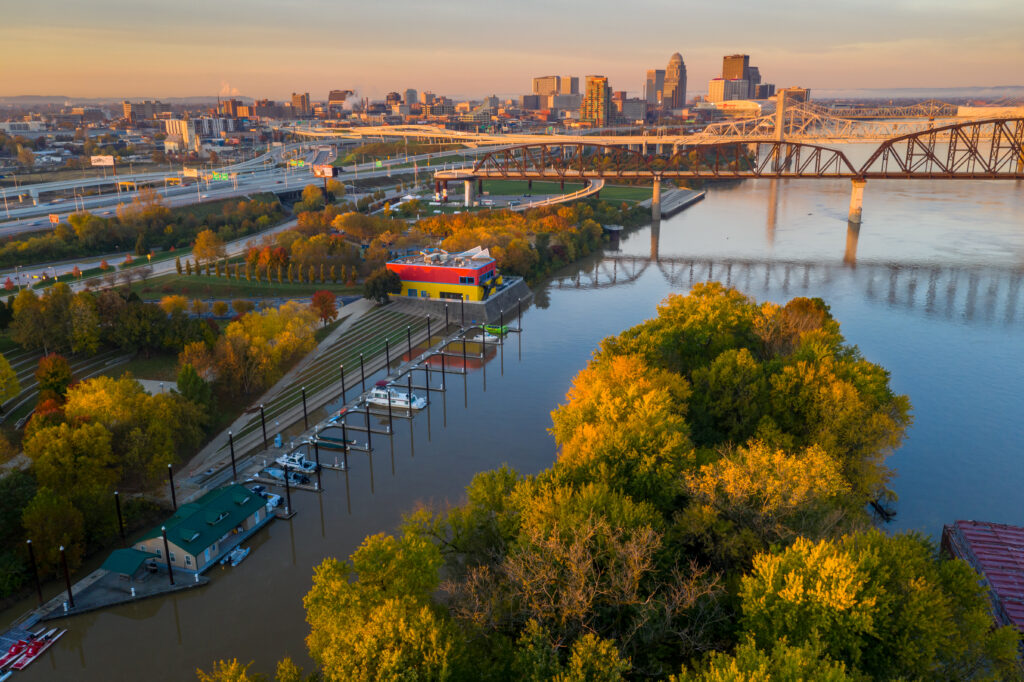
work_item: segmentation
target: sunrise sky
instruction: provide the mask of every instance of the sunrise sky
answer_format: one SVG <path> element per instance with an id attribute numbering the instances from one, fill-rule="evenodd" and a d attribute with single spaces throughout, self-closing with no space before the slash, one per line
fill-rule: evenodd
<path id="1" fill-rule="evenodd" d="M 153 3 L 145 0 L 44 0 L 9 3 L 0 15 L 0 96 L 32 94 L 89 97 L 164 97 L 229 94 L 282 99 L 296 89 L 322 99 L 329 88 L 350 88 L 369 98 L 410 87 L 455 96 L 477 97 L 494 92 L 502 95 L 529 92 L 531 76 L 550 74 L 607 74 L 613 89 L 640 93 L 645 69 L 663 68 L 672 52 L 680 51 L 688 68 L 688 94 L 705 93 L 708 79 L 719 75 L 722 55 L 747 52 L 767 83 L 829 89 L 1014 85 L 1024 83 L 1024 3 L 1019 0 L 876 0 L 808 2 L 804 0 L 686 2 L 679 0 L 389 0 L 203 0 Z"/>

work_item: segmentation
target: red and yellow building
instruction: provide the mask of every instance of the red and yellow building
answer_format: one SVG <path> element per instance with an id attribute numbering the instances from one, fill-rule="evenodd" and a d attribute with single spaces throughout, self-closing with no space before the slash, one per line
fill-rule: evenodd
<path id="1" fill-rule="evenodd" d="M 486 249 L 476 247 L 472 250 L 457 254 L 450 254 L 437 248 L 389 261 L 386 265 L 387 269 L 397 274 L 402 282 L 401 296 L 412 298 L 434 298 L 473 301 L 483 301 L 501 285 L 501 277 L 495 266 L 495 261 Z"/>

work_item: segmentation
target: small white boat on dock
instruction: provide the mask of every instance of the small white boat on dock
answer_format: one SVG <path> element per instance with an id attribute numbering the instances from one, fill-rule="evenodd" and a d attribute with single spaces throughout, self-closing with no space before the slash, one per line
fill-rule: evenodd
<path id="1" fill-rule="evenodd" d="M 299 452 L 293 452 L 280 455 L 275 461 L 278 465 L 287 470 L 296 470 L 307 474 L 316 472 L 316 464 L 308 460 Z"/>
<path id="2" fill-rule="evenodd" d="M 414 392 L 399 389 L 392 386 L 388 386 L 386 382 L 378 382 L 378 385 L 373 388 L 365 400 L 367 404 L 386 408 L 390 405 L 394 409 L 407 409 L 420 410 L 425 408 L 427 404 L 426 398 L 418 395 Z"/>

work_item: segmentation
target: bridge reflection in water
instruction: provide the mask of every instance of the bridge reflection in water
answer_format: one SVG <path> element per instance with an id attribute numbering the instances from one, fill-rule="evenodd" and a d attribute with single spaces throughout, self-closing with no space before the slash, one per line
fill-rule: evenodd
<path id="1" fill-rule="evenodd" d="M 550 286 L 555 289 L 599 289 L 634 284 L 649 271 L 657 271 L 672 288 L 687 289 L 697 282 L 718 281 L 746 292 L 775 293 L 787 297 L 805 295 L 814 296 L 844 283 L 862 291 L 865 300 L 931 317 L 978 324 L 1020 324 L 1024 319 L 1021 291 L 1024 280 L 1024 268 L 977 265 L 948 265 L 881 262 L 858 263 L 854 262 L 695 256 L 667 256 L 659 254 L 660 225 L 651 227 L 651 255 L 643 256 L 609 253 L 574 275 L 552 279 Z M 851 225 L 847 237 L 847 254 L 856 252 L 857 230 Z"/>

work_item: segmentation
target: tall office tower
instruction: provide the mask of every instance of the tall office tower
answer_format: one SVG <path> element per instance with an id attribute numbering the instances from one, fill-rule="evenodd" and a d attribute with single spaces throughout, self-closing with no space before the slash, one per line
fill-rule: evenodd
<path id="1" fill-rule="evenodd" d="M 653 69 L 647 71 L 644 87 L 644 96 L 647 103 L 653 106 L 660 104 L 664 89 L 665 75 L 665 70 L 661 69 Z"/>
<path id="2" fill-rule="evenodd" d="M 291 98 L 293 113 L 297 115 L 304 116 L 308 115 L 310 111 L 310 100 L 309 93 L 294 93 L 293 91 Z"/>
<path id="3" fill-rule="evenodd" d="M 756 98 L 757 89 L 761 82 L 761 78 L 759 68 L 755 66 L 750 66 L 748 70 L 748 75 L 749 89 L 750 91 L 747 96 L 749 98 Z"/>
<path id="4" fill-rule="evenodd" d="M 749 55 L 735 54 L 737 55 L 724 56 L 723 61 L 722 78 L 726 80 L 750 80 L 750 74 Z"/>
<path id="5" fill-rule="evenodd" d="M 560 85 L 559 94 L 579 94 L 579 77 L 573 76 L 562 76 Z"/>
<path id="6" fill-rule="evenodd" d="M 242 106 L 241 100 L 231 98 L 233 99 L 220 100 L 217 113 L 232 117 L 237 117 L 239 108 Z"/>
<path id="7" fill-rule="evenodd" d="M 424 105 L 430 105 L 434 103 L 436 96 L 433 92 L 427 91 L 420 93 L 420 103 Z"/>
<path id="8" fill-rule="evenodd" d="M 665 108 L 673 110 L 682 109 L 685 105 L 686 99 L 685 95 L 686 87 L 686 68 L 681 55 L 677 52 L 672 55 L 666 68 L 662 101 Z"/>
<path id="9" fill-rule="evenodd" d="M 561 85 L 561 78 L 558 76 L 533 77 L 532 86 L 532 94 L 546 97 L 559 92 Z"/>
<path id="10" fill-rule="evenodd" d="M 592 122 L 599 127 L 607 125 L 611 118 L 611 103 L 610 90 L 607 77 L 596 75 L 587 75 L 585 82 L 585 91 L 581 111 L 581 120 Z"/>
<path id="11" fill-rule="evenodd" d="M 404 95 L 404 103 L 408 105 L 412 105 L 418 101 L 418 94 L 416 89 L 409 88 L 405 90 Z"/>
<path id="12" fill-rule="evenodd" d="M 402 100 L 402 96 L 397 92 L 388 92 L 385 97 L 385 102 L 388 107 L 399 104 Z"/>

